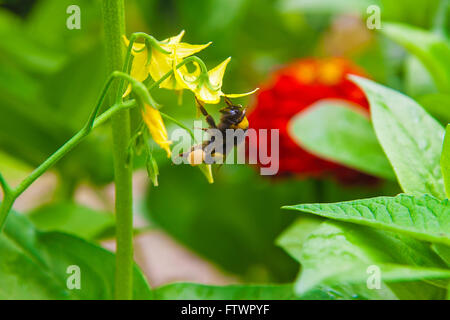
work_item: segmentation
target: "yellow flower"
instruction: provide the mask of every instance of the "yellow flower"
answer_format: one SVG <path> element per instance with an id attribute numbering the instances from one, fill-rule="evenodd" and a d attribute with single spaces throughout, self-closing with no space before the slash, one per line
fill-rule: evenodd
<path id="1" fill-rule="evenodd" d="M 154 141 L 163 149 L 167 152 L 168 157 L 172 156 L 171 155 L 171 151 L 169 146 L 172 142 L 168 138 L 168 134 L 162 118 L 160 112 L 156 109 L 152 107 L 145 103 L 144 108 L 141 112 L 144 120 Z"/>
<path id="2" fill-rule="evenodd" d="M 211 42 L 203 45 L 196 45 L 180 42 L 184 34 L 184 29 L 176 36 L 157 42 L 160 48 L 171 53 L 167 54 L 162 52 L 156 48 L 153 47 L 149 50 L 144 43 L 134 43 L 132 52 L 133 58 L 131 69 L 131 76 L 142 83 L 150 74 L 153 80 L 157 81 L 168 72 L 172 70 L 174 60 L 180 61 L 184 58 L 194 54 L 202 50 L 211 44 Z M 180 90 L 184 88 L 178 83 L 173 75 L 162 82 L 159 87 L 175 90 Z M 128 95 L 131 90 L 131 86 L 128 86 L 124 96 Z M 129 39 L 123 38 L 127 47 L 129 44 Z M 183 65 L 183 72 L 187 72 L 187 68 Z M 151 54 L 149 62 L 149 52 Z"/>
<path id="3" fill-rule="evenodd" d="M 198 99 L 206 103 L 213 104 L 219 103 L 222 96 L 225 96 L 229 98 L 236 98 L 252 94 L 258 90 L 258 88 L 250 92 L 239 94 L 226 94 L 221 91 L 224 73 L 231 58 L 228 58 L 217 66 L 206 73 L 201 74 L 199 71 L 200 67 L 196 64 L 196 71 L 193 73 L 189 73 L 185 70 L 181 68 L 174 70 L 177 81 L 184 86 L 183 87 L 192 91 Z M 177 64 L 176 58 L 174 65 Z"/>

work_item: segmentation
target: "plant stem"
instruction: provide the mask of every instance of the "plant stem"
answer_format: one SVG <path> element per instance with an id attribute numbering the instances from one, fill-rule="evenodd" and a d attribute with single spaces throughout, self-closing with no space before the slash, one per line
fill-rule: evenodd
<path id="1" fill-rule="evenodd" d="M 1 173 L 0 174 L 0 185 L 3 190 L 4 194 L 5 197 L 6 195 L 6 193 L 10 192 L 10 188 L 8 184 Z"/>
<path id="2" fill-rule="evenodd" d="M 132 299 L 133 250 L 133 238 L 132 227 L 133 219 L 132 196 L 132 167 L 127 164 L 127 152 L 130 136 L 130 116 L 128 110 L 122 110 L 112 116 L 112 125 L 113 147 L 115 182 L 116 238 L 116 259 L 115 282 L 115 299 Z M 109 72 L 117 71 L 122 69 L 124 58 L 123 42 L 122 37 L 125 33 L 124 0 L 103 0 L 103 18 L 105 37 L 106 51 L 108 56 Z M 113 100 L 117 100 L 121 99 L 121 95 L 117 94 L 109 96 Z M 113 88 L 116 93 L 119 89 L 119 84 Z"/>
<path id="3" fill-rule="evenodd" d="M 5 192 L 4 195 L 4 197 L 0 207 L 0 232 L 1 232 L 5 223 L 7 217 L 11 209 L 15 199 L 12 195 Z"/>

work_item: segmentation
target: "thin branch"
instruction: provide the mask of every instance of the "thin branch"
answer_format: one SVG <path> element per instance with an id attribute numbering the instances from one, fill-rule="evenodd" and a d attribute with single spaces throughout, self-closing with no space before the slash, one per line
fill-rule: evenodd
<path id="1" fill-rule="evenodd" d="M 0 185 L 3 191 L 3 194 L 5 198 L 7 194 L 10 193 L 11 190 L 10 187 L 6 181 L 1 173 L 0 174 Z"/>

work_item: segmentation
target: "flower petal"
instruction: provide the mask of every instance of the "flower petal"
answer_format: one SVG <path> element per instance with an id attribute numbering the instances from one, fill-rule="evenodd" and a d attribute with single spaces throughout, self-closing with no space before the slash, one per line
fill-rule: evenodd
<path id="1" fill-rule="evenodd" d="M 252 91 L 246 93 L 236 94 L 223 94 L 223 96 L 225 96 L 229 98 L 237 98 L 253 94 L 254 93 L 260 89 L 258 88 L 257 88 Z"/>
<path id="2" fill-rule="evenodd" d="M 145 47 L 145 45 L 144 43 L 140 43 L 134 42 L 133 45 L 133 49 L 132 53 L 135 54 L 135 52 L 140 51 Z M 123 40 L 125 44 L 126 47 L 128 47 L 130 41 L 125 37 L 127 36 L 123 35 Z"/>
<path id="3" fill-rule="evenodd" d="M 220 102 L 220 98 L 223 94 L 220 90 L 214 91 L 209 89 L 206 85 L 203 85 L 193 91 L 198 99 L 206 103 L 211 104 L 216 104 Z"/>
<path id="4" fill-rule="evenodd" d="M 145 122 L 153 139 L 160 147 L 166 151 L 168 157 L 172 156 L 171 155 L 171 151 L 169 146 L 172 142 L 168 138 L 168 134 L 162 118 L 160 112 L 156 109 L 148 105 L 145 105 L 142 111 L 142 115 Z"/>
<path id="5" fill-rule="evenodd" d="M 178 44 L 181 40 L 185 33 L 185 30 L 182 30 L 178 35 L 168 38 L 162 41 L 165 44 Z"/>
<path id="6" fill-rule="evenodd" d="M 148 70 L 146 66 L 148 59 L 148 53 L 147 49 L 135 54 L 134 55 L 132 62 L 130 75 L 135 79 L 141 82 L 143 82 L 148 76 Z M 129 84 L 124 94 L 123 93 L 123 97 L 127 96 L 131 91 L 131 85 Z"/>
<path id="7" fill-rule="evenodd" d="M 222 82 L 223 78 L 227 65 L 231 59 L 231 56 L 224 61 L 220 64 L 214 68 L 208 71 L 208 74 L 210 82 L 213 86 L 220 88 L 222 86 Z"/>
<path id="8" fill-rule="evenodd" d="M 173 59 L 169 55 L 159 52 L 158 50 L 152 49 L 152 56 L 148 70 L 153 79 L 153 80 L 157 81 L 158 80 L 168 72 L 172 70 L 172 63 Z"/>
<path id="9" fill-rule="evenodd" d="M 204 49 L 209 46 L 212 42 L 209 42 L 209 43 L 201 45 L 196 45 L 185 43 L 181 43 L 176 46 L 176 54 L 178 58 L 184 58 L 192 55 Z"/>

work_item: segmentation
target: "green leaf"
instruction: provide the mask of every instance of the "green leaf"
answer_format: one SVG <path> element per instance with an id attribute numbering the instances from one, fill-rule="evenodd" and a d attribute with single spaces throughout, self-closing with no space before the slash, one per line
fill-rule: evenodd
<path id="1" fill-rule="evenodd" d="M 448 125 L 447 124 L 446 130 L 441 157 L 441 168 L 444 181 L 447 198 L 450 198 L 450 126 Z"/>
<path id="2" fill-rule="evenodd" d="M 411 285 L 408 283 L 391 285 L 390 282 L 412 281 L 416 285 L 423 287 L 424 291 L 417 294 L 417 298 L 423 294 L 442 297 L 443 290 L 419 281 L 427 279 L 445 279 L 450 278 L 450 270 L 446 269 L 443 263 L 427 246 L 417 241 L 405 239 L 394 234 L 338 222 L 325 221 L 305 237 L 302 222 L 294 224 L 279 238 L 278 243 L 290 243 L 288 250 L 297 257 L 302 266 L 300 275 L 296 283 L 296 292 L 300 297 L 317 288 L 324 287 L 329 287 L 339 292 L 353 292 L 352 298 L 379 299 L 391 299 L 402 298 L 405 287 Z M 380 290 L 372 290 L 367 287 L 367 282 L 370 275 L 367 269 L 371 266 L 379 267 L 382 282 Z M 296 251 L 291 251 L 295 241 L 297 245 Z M 447 286 L 445 282 L 440 286 Z M 389 282 L 388 286 L 385 282 Z"/>
<path id="3" fill-rule="evenodd" d="M 378 140 L 391 163 L 402 188 L 406 193 L 429 193 L 441 199 L 445 198 L 445 194 L 442 174 L 440 168 L 440 157 L 444 133 L 444 129 L 437 121 L 424 111 L 422 107 L 410 98 L 396 91 L 378 84 L 370 80 L 355 76 L 349 77 L 363 89 L 370 102 L 372 120 Z"/>
<path id="4" fill-rule="evenodd" d="M 320 226 L 324 219 L 316 216 L 304 216 L 298 219 L 285 230 L 276 240 L 276 244 L 281 247 L 294 259 L 298 262 L 301 263 L 300 259 L 301 255 L 301 245 L 308 236 L 315 230 Z"/>
<path id="5" fill-rule="evenodd" d="M 110 213 L 97 211 L 74 203 L 66 202 L 61 203 L 55 203 L 41 207 L 31 212 L 29 216 L 30 219 L 39 230 L 44 231 L 58 231 L 72 234 L 85 239 L 93 239 L 95 238 L 107 230 L 115 226 L 114 216 Z"/>
<path id="6" fill-rule="evenodd" d="M 190 283 L 173 283 L 156 288 L 153 292 L 154 294 L 154 299 L 159 300 L 177 299 L 178 300 L 287 300 L 296 299 L 293 290 L 293 284 L 275 285 L 234 285 L 218 286 Z"/>
<path id="7" fill-rule="evenodd" d="M 312 106 L 291 120 L 290 129 L 291 135 L 297 140 L 299 144 L 307 150 L 321 157 L 367 173 L 373 175 L 394 180 L 395 178 L 392 168 L 379 144 L 369 120 L 364 114 L 344 102 L 330 101 L 324 101 Z"/>
<path id="8" fill-rule="evenodd" d="M 418 239 L 437 243 L 450 244 L 450 205 L 447 199 L 443 201 L 429 195 L 412 196 L 412 195 L 401 194 L 395 197 L 382 197 L 326 204 L 304 204 L 282 207 L 285 209 L 295 210 L 310 213 L 329 218 L 373 227 L 405 234 Z"/>
<path id="9" fill-rule="evenodd" d="M 450 43 L 444 38 L 431 32 L 415 27 L 402 24 L 392 23 L 384 23 L 383 28 L 379 30 L 384 34 L 404 47 L 409 51 L 420 59 L 430 72 L 439 90 L 443 93 L 450 93 Z"/>
<path id="10" fill-rule="evenodd" d="M 0 236 L 0 299 L 113 299 L 115 255 L 104 249 L 74 236 L 57 232 L 42 232 L 35 229 L 30 221 L 24 216 L 11 211 L 3 232 Z M 136 265 L 134 271 L 134 299 L 148 299 L 152 297 L 148 284 Z M 67 273 L 68 267 L 76 264 L 80 269 L 81 289 L 68 290 L 67 281 L 70 274 Z"/>

